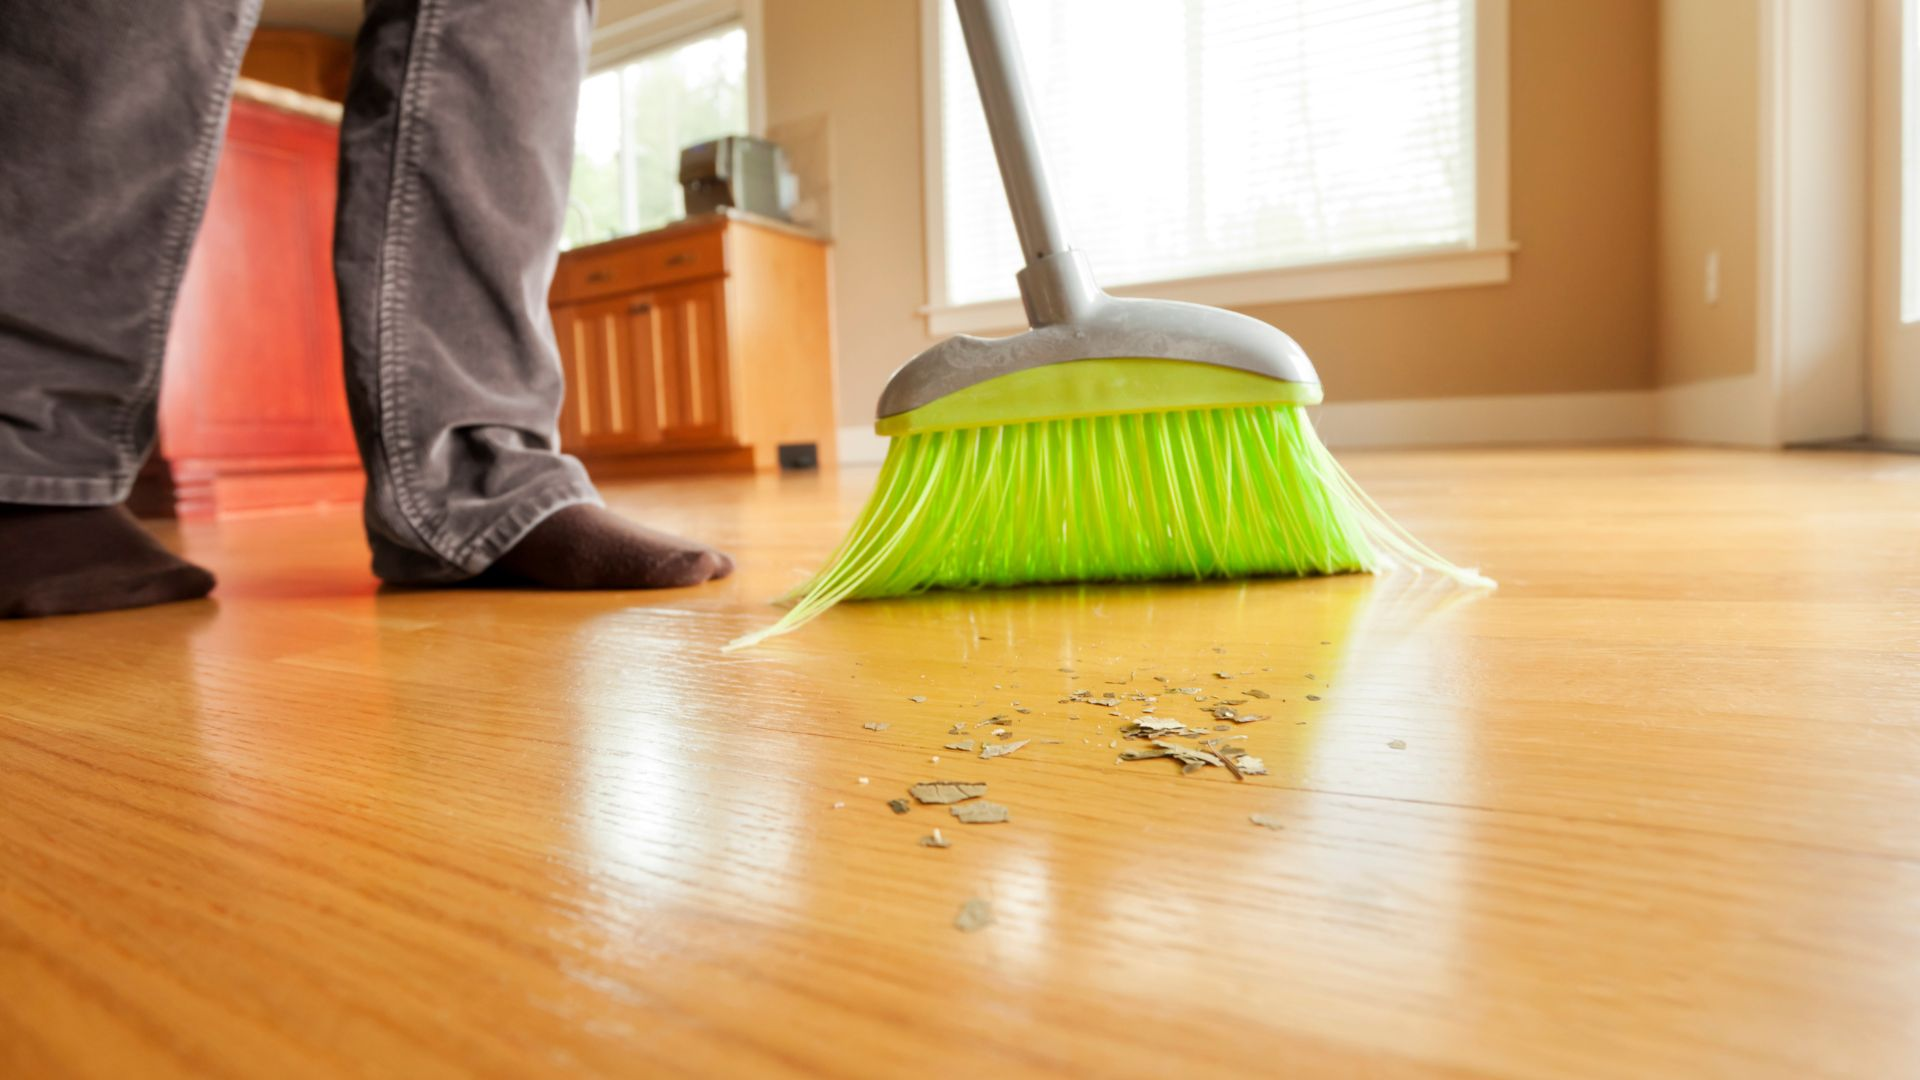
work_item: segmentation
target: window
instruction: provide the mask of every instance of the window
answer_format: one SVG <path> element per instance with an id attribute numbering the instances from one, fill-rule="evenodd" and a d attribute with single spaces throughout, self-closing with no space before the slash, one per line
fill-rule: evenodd
<path id="1" fill-rule="evenodd" d="M 1219 303 L 1246 303 L 1506 279 L 1504 0 L 1172 0 L 1131 6 L 1117 19 L 1110 0 L 1023 0 L 1012 5 L 1048 158 L 1074 244 L 1087 253 L 1101 282 L 1116 290 Z M 951 0 L 930 0 L 929 85 L 929 319 L 935 332 L 1009 326 L 1019 319 L 1014 277 L 1021 260 Z"/>
<path id="2" fill-rule="evenodd" d="M 583 82 L 564 244 L 573 247 L 656 228 L 679 218 L 684 211 L 678 173 L 680 152 L 685 146 L 748 130 L 747 33 L 735 25 L 689 40 L 681 41 L 589 77 Z"/>

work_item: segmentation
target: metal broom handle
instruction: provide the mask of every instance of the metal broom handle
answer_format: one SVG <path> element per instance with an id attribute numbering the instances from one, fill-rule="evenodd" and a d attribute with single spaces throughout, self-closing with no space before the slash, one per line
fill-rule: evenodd
<path id="1" fill-rule="evenodd" d="M 956 0 L 956 7 L 994 149 L 1026 263 L 1030 267 L 1044 258 L 1069 250 L 1063 219 L 1055 200 L 1038 137 L 1011 15 L 1004 0 Z"/>

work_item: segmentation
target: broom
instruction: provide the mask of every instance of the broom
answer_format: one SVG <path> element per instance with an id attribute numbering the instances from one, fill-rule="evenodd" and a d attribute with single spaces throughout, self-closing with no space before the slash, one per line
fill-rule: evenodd
<path id="1" fill-rule="evenodd" d="M 1440 558 L 1386 516 L 1331 457 L 1304 411 L 1322 399 L 1317 373 L 1297 343 L 1273 325 L 1198 304 L 1110 297 L 1096 285 L 1086 258 L 1068 244 L 1044 167 L 1004 0 L 955 0 L 1026 265 L 1017 278 L 1031 330 L 1008 338 L 955 337 L 923 352 L 894 373 L 880 398 L 876 431 L 892 438 L 872 498 L 826 566 L 784 598 L 792 606 L 777 623 L 730 643 L 732 651 L 796 629 L 844 599 L 900 596 L 930 589 L 1072 582 L 1379 572 L 1399 567 L 1434 571 L 1467 585 L 1492 586 L 1492 581 Z"/>

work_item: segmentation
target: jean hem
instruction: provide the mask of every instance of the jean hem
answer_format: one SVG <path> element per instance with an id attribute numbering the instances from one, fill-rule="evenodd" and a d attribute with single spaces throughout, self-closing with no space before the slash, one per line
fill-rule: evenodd
<path id="1" fill-rule="evenodd" d="M 117 505 L 125 501 L 132 487 L 132 479 L 27 476 L 14 474 L 0 474 L 0 503 L 10 504 L 81 508 Z"/>
<path id="2" fill-rule="evenodd" d="M 568 479 L 533 497 L 523 500 L 504 516 L 494 520 L 492 524 L 475 536 L 454 546 L 455 558 L 447 561 L 470 577 L 480 574 L 516 545 L 537 526 L 559 510 L 575 505 L 605 506 L 603 500 L 590 482 Z"/>

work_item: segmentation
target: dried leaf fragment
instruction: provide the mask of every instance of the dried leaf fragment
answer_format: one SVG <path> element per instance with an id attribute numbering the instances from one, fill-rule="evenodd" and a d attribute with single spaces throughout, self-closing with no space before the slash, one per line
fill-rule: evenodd
<path id="1" fill-rule="evenodd" d="M 934 781 L 916 783 L 910 787 L 909 792 L 915 800 L 923 804 L 938 805 L 955 803 L 983 796 L 987 789 L 987 784 L 982 782 Z"/>
<path id="2" fill-rule="evenodd" d="M 1160 735 L 1181 735 L 1194 733 L 1185 724 L 1178 720 L 1144 716 L 1123 727 L 1120 733 L 1131 738 L 1149 738 Z"/>
<path id="3" fill-rule="evenodd" d="M 1244 691 L 1250 698 L 1266 700 L 1270 698 L 1270 694 L 1262 690 L 1256 689 L 1248 689 Z"/>
<path id="4" fill-rule="evenodd" d="M 897 798 L 887 801 L 888 807 L 897 815 L 909 813 L 910 805 L 906 799 Z"/>
<path id="5" fill-rule="evenodd" d="M 945 749 L 963 752 L 971 752 L 974 748 L 975 744 L 973 740 L 969 739 L 956 742 L 944 744 Z"/>
<path id="6" fill-rule="evenodd" d="M 909 701 L 915 703 L 923 703 L 928 699 L 923 695 L 916 695 L 908 698 Z"/>
<path id="7" fill-rule="evenodd" d="M 867 722 L 862 724 L 863 728 L 870 731 L 879 732 L 887 730 L 891 725 L 886 722 Z"/>
<path id="8" fill-rule="evenodd" d="M 954 927 L 964 933 L 974 933 L 993 924 L 994 916 L 991 905 L 986 901 L 976 897 L 968 900 L 962 905 L 954 921 Z"/>
<path id="9" fill-rule="evenodd" d="M 984 760 L 1009 755 L 1027 745 L 1032 740 L 1018 740 L 1020 741 L 984 746 L 979 756 Z"/>
<path id="10" fill-rule="evenodd" d="M 1405 749 L 1407 745 L 1405 741 L 1400 739 L 1394 739 L 1389 742 L 1388 746 L 1393 749 L 1400 750 Z"/>
<path id="11" fill-rule="evenodd" d="M 939 828 L 934 828 L 929 836 L 921 838 L 918 842 L 921 846 L 937 848 L 947 848 L 951 846 L 951 842 L 944 837 Z"/>
<path id="12" fill-rule="evenodd" d="M 1207 751 L 1184 747 L 1157 740 L 1152 744 L 1167 751 L 1167 755 L 1181 761 L 1183 765 L 1196 767 L 1205 766 L 1224 766 L 1218 755 Z"/>
<path id="13" fill-rule="evenodd" d="M 1277 831 L 1282 830 L 1286 827 L 1283 821 L 1276 816 L 1258 813 L 1249 815 L 1250 822 L 1261 827 Z"/>
<path id="14" fill-rule="evenodd" d="M 983 800 L 959 803 L 950 807 L 951 814 L 963 823 L 976 824 L 1004 823 L 1009 820 L 1009 810 L 1005 805 Z"/>

